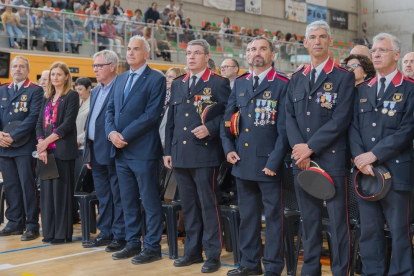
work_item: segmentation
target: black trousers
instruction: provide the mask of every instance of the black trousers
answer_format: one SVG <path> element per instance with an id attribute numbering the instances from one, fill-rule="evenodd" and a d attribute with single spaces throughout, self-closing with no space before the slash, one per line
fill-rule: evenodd
<path id="1" fill-rule="evenodd" d="M 281 181 L 267 182 L 259 182 L 240 179 L 236 178 L 239 206 L 241 221 L 239 229 L 240 232 L 239 237 L 242 256 L 241 265 L 250 269 L 258 271 L 261 270 L 261 260 L 262 260 L 265 270 L 273 273 L 281 274 L 284 268 L 283 233 L 283 213 L 281 185 Z M 263 259 L 262 258 L 261 226 L 262 216 L 262 205 L 266 221 L 266 226 L 265 249 Z"/>
<path id="2" fill-rule="evenodd" d="M 216 181 L 219 169 L 218 167 L 209 167 L 207 168 L 194 168 L 190 169 L 182 168 L 174 168 L 174 172 L 178 185 L 181 201 L 186 234 L 184 250 L 184 254 L 188 256 L 201 256 L 203 248 L 207 258 L 220 259 L 222 244 L 222 234 L 220 222 L 220 210 L 215 192 L 217 188 Z"/>
<path id="3" fill-rule="evenodd" d="M 74 184 L 74 172 L 75 160 L 62 160 L 55 158 L 59 174 L 59 178 L 50 180 L 41 181 L 41 201 L 42 229 L 44 238 L 65 239 L 72 238 L 73 231 L 72 214 L 73 210 Z"/>
<path id="4" fill-rule="evenodd" d="M 395 191 L 392 185 L 390 190 L 384 198 L 378 201 L 370 202 L 358 197 L 358 201 L 360 212 L 361 228 L 360 249 L 362 264 L 362 275 L 367 276 L 384 275 L 385 271 L 385 246 L 384 225 L 386 220 L 388 223 L 392 238 L 392 256 L 390 266 L 388 273 L 389 276 L 411 276 L 413 272 L 413 260 L 410 234 L 409 213 L 410 193 L 403 191 Z"/>
<path id="5" fill-rule="evenodd" d="M 341 276 L 348 275 L 350 252 L 350 246 L 349 223 L 347 209 L 347 178 L 345 177 L 332 177 L 336 191 L 335 196 L 331 199 L 326 201 L 330 224 L 331 232 L 331 247 L 332 259 L 331 268 L 333 276 Z M 322 246 L 322 218 L 323 200 L 315 198 L 301 188 L 295 174 L 295 188 L 302 220 L 303 220 L 303 244 L 304 250 L 303 263 L 301 274 L 316 276 L 321 275 L 321 265 L 320 261 Z"/>
<path id="6" fill-rule="evenodd" d="M 5 196 L 7 204 L 5 215 L 8 220 L 7 226 L 14 229 L 20 230 L 25 228 L 28 230 L 39 230 L 39 213 L 37 195 L 37 187 L 35 181 L 35 176 L 34 169 L 35 161 L 31 155 L 25 155 L 27 156 L 7 157 L 0 157 L 0 166 L 3 177 L 3 181 Z"/>

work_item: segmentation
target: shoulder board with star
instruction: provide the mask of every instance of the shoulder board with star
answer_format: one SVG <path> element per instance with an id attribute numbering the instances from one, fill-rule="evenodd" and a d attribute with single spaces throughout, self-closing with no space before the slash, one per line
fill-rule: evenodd
<path id="1" fill-rule="evenodd" d="M 185 77 L 187 74 L 186 72 L 185 74 L 183 74 L 173 79 L 174 80 Z"/>
<path id="2" fill-rule="evenodd" d="M 358 87 L 364 84 L 369 83 L 372 79 L 373 78 L 368 78 L 370 79 L 365 80 L 359 84 L 356 85 L 356 87 Z"/>
<path id="3" fill-rule="evenodd" d="M 404 76 L 404 80 L 414 83 L 414 78 L 408 77 L 409 76 Z"/>
<path id="4" fill-rule="evenodd" d="M 287 82 L 290 80 L 288 76 L 283 72 L 276 70 L 275 70 L 277 74 L 277 76 L 276 74 L 277 78 L 281 79 Z"/>
<path id="5" fill-rule="evenodd" d="M 293 74 L 292 72 L 291 78 L 292 77 L 296 74 L 300 72 L 301 72 L 306 69 L 308 65 L 301 64 L 296 70 Z"/>
<path id="6" fill-rule="evenodd" d="M 354 70 L 355 69 L 351 67 L 346 65 L 340 64 L 335 64 L 337 68 L 347 72 L 353 72 Z"/>
<path id="7" fill-rule="evenodd" d="M 0 86 L 1 87 L 10 85 L 11 82 L 7 82 L 9 83 L 5 83 L 1 85 Z"/>
<path id="8" fill-rule="evenodd" d="M 235 78 L 236 79 L 246 78 L 250 73 L 251 72 L 248 71 L 244 72 L 244 73 L 240 75 Z"/>
<path id="9" fill-rule="evenodd" d="M 221 75 L 214 72 L 213 71 L 211 75 L 217 76 L 218 77 L 222 79 L 224 79 L 226 78 Z"/>

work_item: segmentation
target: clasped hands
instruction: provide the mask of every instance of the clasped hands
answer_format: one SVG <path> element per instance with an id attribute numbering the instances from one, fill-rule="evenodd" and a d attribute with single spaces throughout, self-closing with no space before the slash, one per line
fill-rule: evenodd
<path id="1" fill-rule="evenodd" d="M 10 147 L 10 146 L 13 142 L 14 141 L 11 137 L 9 133 L 1 132 L 0 133 L 0 146 L 3 147 Z"/>
<path id="2" fill-rule="evenodd" d="M 296 162 L 295 164 L 302 170 L 306 170 L 310 168 L 310 156 L 311 156 L 313 152 L 308 146 L 305 142 L 300 144 L 296 144 L 293 148 L 292 154 L 294 159 Z"/>
<path id="3" fill-rule="evenodd" d="M 377 157 L 371 152 L 367 152 L 357 156 L 354 160 L 354 163 L 357 168 L 364 174 L 366 175 L 370 175 L 375 176 L 375 173 L 373 172 L 372 165 L 376 160 L 377 162 Z"/>

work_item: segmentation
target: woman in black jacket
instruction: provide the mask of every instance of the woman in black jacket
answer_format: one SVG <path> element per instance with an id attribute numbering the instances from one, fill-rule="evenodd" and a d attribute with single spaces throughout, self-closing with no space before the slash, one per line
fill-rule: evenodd
<path id="1" fill-rule="evenodd" d="M 39 162 L 48 163 L 48 154 L 53 154 L 55 159 L 59 174 L 59 178 L 41 181 L 41 203 L 43 242 L 49 242 L 53 244 L 59 244 L 72 241 L 73 228 L 72 221 L 72 211 L 74 191 L 74 168 L 75 160 L 78 156 L 77 146 L 76 119 L 79 108 L 79 94 L 71 89 L 72 85 L 72 77 L 66 64 L 61 62 L 55 62 L 51 67 L 49 77 L 49 83 L 42 106 L 36 128 L 36 135 L 38 140 L 37 151 L 39 158 Z"/>

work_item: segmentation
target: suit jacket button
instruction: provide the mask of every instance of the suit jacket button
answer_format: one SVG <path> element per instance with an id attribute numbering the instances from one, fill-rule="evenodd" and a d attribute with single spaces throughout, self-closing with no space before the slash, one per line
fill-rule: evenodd
<path id="1" fill-rule="evenodd" d="M 309 96 L 309 99 L 312 99 L 312 96 Z"/>
<path id="2" fill-rule="evenodd" d="M 375 142 L 375 138 L 374 137 L 371 139 L 374 143 Z"/>
<path id="3" fill-rule="evenodd" d="M 174 102 L 175 105 L 177 102 Z"/>
<path id="4" fill-rule="evenodd" d="M 307 128 L 307 132 L 310 132 L 310 128 Z"/>
<path id="5" fill-rule="evenodd" d="M 185 128 L 184 126 L 184 130 L 187 130 L 186 126 Z"/>
<path id="6" fill-rule="evenodd" d="M 188 142 L 184 141 L 183 140 L 183 144 L 186 144 Z"/>
<path id="7" fill-rule="evenodd" d="M 205 143 L 206 146 L 208 146 L 208 143 Z"/>
<path id="8" fill-rule="evenodd" d="M 376 125 L 376 123 L 372 123 L 372 126 L 375 127 Z"/>
<path id="9" fill-rule="evenodd" d="M 190 103 L 190 100 L 187 100 L 187 103 Z"/>
<path id="10" fill-rule="evenodd" d="M 251 99 L 251 103 L 254 103 L 253 99 L 252 101 Z"/>
<path id="11" fill-rule="evenodd" d="M 12 115 L 12 112 L 10 112 L 9 115 Z"/>
<path id="12" fill-rule="evenodd" d="M 184 115 L 187 117 L 190 115 L 187 113 Z"/>
<path id="13" fill-rule="evenodd" d="M 374 109 L 376 113 L 378 110 L 377 108 Z"/>
<path id="14" fill-rule="evenodd" d="M 247 132 L 249 132 L 249 129 L 247 128 L 244 130 Z"/>
<path id="15" fill-rule="evenodd" d="M 335 150 L 332 150 L 332 153 L 335 153 Z"/>
<path id="16" fill-rule="evenodd" d="M 396 163 L 399 163 L 399 160 L 396 160 Z"/>
<path id="17" fill-rule="evenodd" d="M 248 143 L 245 143 L 245 146 L 248 147 Z"/>
<path id="18" fill-rule="evenodd" d="M 309 116 L 311 114 L 308 110 L 307 115 Z"/>
<path id="19" fill-rule="evenodd" d="M 250 114 L 248 114 L 249 119 L 251 117 L 253 116 Z"/>

